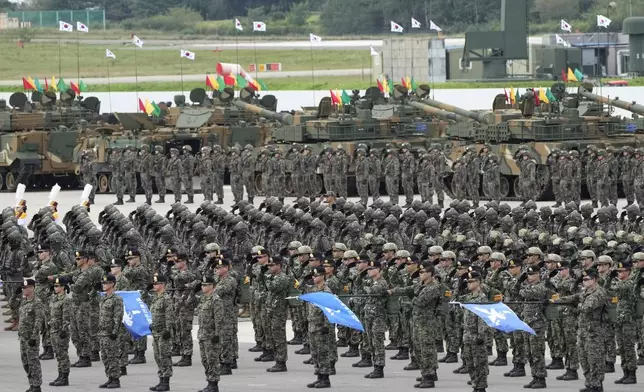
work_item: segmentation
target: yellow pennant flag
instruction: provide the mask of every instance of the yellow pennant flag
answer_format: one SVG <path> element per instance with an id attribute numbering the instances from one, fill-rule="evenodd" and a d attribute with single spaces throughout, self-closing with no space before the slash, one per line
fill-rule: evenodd
<path id="1" fill-rule="evenodd" d="M 578 81 L 578 80 L 573 71 L 569 68 L 568 69 L 567 78 L 569 82 L 572 81 Z"/>
<path id="2" fill-rule="evenodd" d="M 549 103 L 549 100 L 546 95 L 544 89 L 540 88 L 539 89 L 539 100 L 543 103 Z"/>
<path id="3" fill-rule="evenodd" d="M 514 89 L 511 86 L 510 89 L 510 100 L 511 104 L 515 104 L 516 102 Z"/>
<path id="4" fill-rule="evenodd" d="M 145 106 L 145 110 L 148 115 L 151 115 L 154 111 L 155 110 L 153 106 L 147 98 L 146 97 Z"/>
<path id="5" fill-rule="evenodd" d="M 408 75 L 406 78 L 406 88 L 409 90 L 411 90 L 412 86 L 411 85 L 411 79 Z"/>
<path id="6" fill-rule="evenodd" d="M 342 106 L 341 94 L 340 94 L 339 90 L 335 90 L 334 93 L 337 99 L 338 105 L 338 106 Z"/>
<path id="7" fill-rule="evenodd" d="M 54 88 L 52 89 L 57 92 L 58 90 L 57 82 L 55 76 L 52 76 L 50 88 Z"/>

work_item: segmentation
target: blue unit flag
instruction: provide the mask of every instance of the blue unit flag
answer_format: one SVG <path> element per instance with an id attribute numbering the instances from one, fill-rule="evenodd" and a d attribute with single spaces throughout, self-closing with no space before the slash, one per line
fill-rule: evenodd
<path id="1" fill-rule="evenodd" d="M 301 300 L 312 303 L 323 311 L 330 323 L 332 323 L 344 326 L 364 332 L 364 329 L 358 317 L 335 295 L 325 292 L 316 292 L 301 295 L 297 298 Z"/>
<path id="2" fill-rule="evenodd" d="M 461 304 L 461 306 L 473 312 L 486 322 L 487 325 L 504 332 L 524 331 L 536 336 L 535 331 L 518 317 L 508 306 L 500 302 L 499 303 L 489 304 Z"/>

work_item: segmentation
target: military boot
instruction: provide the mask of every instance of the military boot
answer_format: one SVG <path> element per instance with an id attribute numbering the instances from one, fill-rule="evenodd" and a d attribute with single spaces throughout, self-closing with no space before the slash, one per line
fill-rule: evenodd
<path id="1" fill-rule="evenodd" d="M 453 370 L 453 374 L 461 374 L 461 371 L 465 369 L 466 370 L 467 370 L 467 366 L 465 362 L 463 360 L 461 366 Z"/>
<path id="2" fill-rule="evenodd" d="M 150 198 L 146 197 L 146 201 L 145 204 L 150 205 L 152 204 L 152 199 L 153 198 L 149 197 Z"/>
<path id="3" fill-rule="evenodd" d="M 615 366 L 614 362 L 606 362 L 605 367 L 605 373 L 614 373 L 615 371 Z"/>
<path id="4" fill-rule="evenodd" d="M 117 205 L 124 205 L 124 203 L 123 198 L 117 198 L 117 201 L 114 203 L 112 204 Z"/>
<path id="5" fill-rule="evenodd" d="M 157 386 L 155 390 L 158 392 L 161 392 L 170 391 L 170 387 L 169 382 L 170 378 L 168 377 L 162 377 L 161 380 L 161 382 L 159 386 Z"/>
<path id="6" fill-rule="evenodd" d="M 224 204 L 224 203 L 223 199 L 218 198 L 218 200 L 214 203 L 217 204 Z"/>
<path id="7" fill-rule="evenodd" d="M 250 196 L 248 198 L 248 202 L 252 205 L 254 202 L 254 198 Z"/>
<path id="8" fill-rule="evenodd" d="M 44 349 L 44 351 L 39 357 L 40 360 L 50 360 L 54 359 L 54 355 L 53 348 L 50 346 L 45 346 Z"/>
<path id="9" fill-rule="evenodd" d="M 110 382 L 107 384 L 106 388 L 109 389 L 116 389 L 121 387 L 120 384 L 120 379 L 112 378 Z"/>
<path id="10" fill-rule="evenodd" d="M 121 368 L 120 366 L 120 375 L 123 376 L 127 375 L 128 374 L 127 372 L 127 368 L 126 366 L 122 366 Z"/>
<path id="11" fill-rule="evenodd" d="M 415 384 L 414 387 L 416 388 L 425 389 L 430 388 L 434 388 L 435 386 L 434 380 L 429 376 L 422 376 L 419 384 Z"/>
<path id="12" fill-rule="evenodd" d="M 311 383 L 307 384 L 307 388 L 315 388 L 318 383 L 322 380 L 322 375 L 317 374 L 317 380 Z"/>
<path id="13" fill-rule="evenodd" d="M 342 338 L 339 338 L 337 341 L 336 346 L 339 347 L 348 347 L 348 343 L 347 343 L 346 339 Z"/>
<path id="14" fill-rule="evenodd" d="M 416 360 L 415 357 L 412 357 L 411 361 L 408 365 L 403 368 L 403 370 L 410 371 L 418 370 L 420 369 Z"/>
<path id="15" fill-rule="evenodd" d="M 157 391 L 157 388 L 160 386 L 162 382 L 162 378 L 160 377 L 159 376 L 159 381 L 155 386 L 149 387 L 149 390 L 152 391 Z"/>
<path id="16" fill-rule="evenodd" d="M 531 388 L 534 389 L 543 389 L 547 388 L 545 377 L 539 377 L 535 378 L 536 381 L 532 384 Z"/>
<path id="17" fill-rule="evenodd" d="M 533 377 L 531 381 L 527 384 L 522 387 L 526 389 L 531 389 L 534 384 L 536 383 L 537 379 L 536 377 Z"/>
<path id="18" fill-rule="evenodd" d="M 52 383 L 51 383 L 48 385 L 55 386 L 68 386 L 69 384 L 69 372 L 61 372 L 60 374 L 60 378 Z"/>
<path id="19" fill-rule="evenodd" d="M 515 368 L 511 371 L 505 374 L 504 375 L 504 376 L 509 377 L 525 377 L 526 375 L 525 368 L 525 364 L 521 363 L 517 363 Z"/>
<path id="20" fill-rule="evenodd" d="M 558 357 L 553 357 L 552 360 L 552 362 L 546 366 L 546 369 L 553 369 L 551 370 L 563 369 L 566 367 L 565 366 L 563 362 L 563 359 Z"/>
<path id="21" fill-rule="evenodd" d="M 97 351 L 95 351 L 91 353 L 90 360 L 93 362 L 97 362 L 101 360 L 100 357 L 100 353 Z"/>
<path id="22" fill-rule="evenodd" d="M 135 354 L 133 358 L 128 361 L 129 364 L 145 364 L 146 362 L 145 351 L 139 350 L 140 351 L 135 351 Z"/>
<path id="23" fill-rule="evenodd" d="M 230 364 L 224 363 L 222 363 L 220 367 L 220 374 L 221 376 L 226 375 L 233 375 Z"/>
<path id="24" fill-rule="evenodd" d="M 261 355 L 258 357 L 254 358 L 255 363 L 256 362 L 260 362 L 265 358 L 269 351 L 263 350 Z"/>
<path id="25" fill-rule="evenodd" d="M 159 196 L 157 200 L 156 199 L 155 203 L 165 203 L 165 197 L 163 196 Z"/>
<path id="26" fill-rule="evenodd" d="M 248 349 L 249 352 L 261 352 L 263 351 L 262 347 L 261 342 L 256 342 L 256 344 L 255 346 Z"/>
<path id="27" fill-rule="evenodd" d="M 11 325 L 8 326 L 3 329 L 6 331 L 14 331 L 18 329 L 19 324 L 17 320 L 13 319 L 12 321 L 11 319 Z"/>
<path id="28" fill-rule="evenodd" d="M 278 372 L 286 372 L 287 370 L 286 363 L 283 361 L 277 361 L 275 365 L 270 368 L 266 369 L 267 372 L 275 373 Z"/>
<path id="29" fill-rule="evenodd" d="M 296 332 L 293 339 L 287 342 L 288 345 L 299 345 L 303 344 L 303 341 L 301 332 Z"/>
<path id="30" fill-rule="evenodd" d="M 3 316 L 9 316 L 14 312 L 10 309 L 2 313 Z"/>
<path id="31" fill-rule="evenodd" d="M 185 204 L 193 204 L 194 202 L 194 196 L 188 196 L 187 200 Z"/>
<path id="32" fill-rule="evenodd" d="M 569 381 L 574 380 L 578 380 L 578 375 L 577 370 L 571 369 L 567 369 L 565 373 L 562 375 L 556 377 L 557 380 Z"/>
<path id="33" fill-rule="evenodd" d="M 356 357 L 360 356 L 359 350 L 359 346 L 357 345 L 349 345 L 349 350 L 344 353 L 340 354 L 341 357 L 346 357 L 350 358 L 352 357 Z"/>
<path id="34" fill-rule="evenodd" d="M 375 379 L 384 378 L 384 374 L 383 369 L 384 371 L 384 366 L 374 365 L 374 370 L 370 373 L 364 376 L 364 378 L 373 379 Z"/>
<path id="35" fill-rule="evenodd" d="M 127 203 L 134 203 L 136 202 L 135 197 L 130 196 L 129 201 L 128 199 Z"/>
<path id="36" fill-rule="evenodd" d="M 321 379 L 315 386 L 316 389 L 326 388 L 330 388 L 331 386 L 329 375 L 320 375 Z"/>
<path id="37" fill-rule="evenodd" d="M 507 366 L 507 352 L 500 352 L 499 350 L 497 358 L 493 361 L 489 363 L 489 365 L 496 366 Z"/>
<path id="38" fill-rule="evenodd" d="M 56 382 L 58 382 L 61 378 L 63 373 L 59 371 L 58 373 L 58 377 L 56 379 L 49 383 L 50 386 L 55 386 Z"/>
<path id="39" fill-rule="evenodd" d="M 386 346 L 385 345 L 385 350 L 399 350 L 400 348 L 396 342 L 392 341 Z"/>
<path id="40" fill-rule="evenodd" d="M 81 357 L 78 362 L 71 366 L 78 368 L 91 367 L 92 365 L 90 358 L 91 357 Z"/>
<path id="41" fill-rule="evenodd" d="M 308 365 L 313 364 L 313 358 L 311 357 L 306 360 L 302 363 Z"/>
<path id="42" fill-rule="evenodd" d="M 455 353 L 448 352 L 443 358 L 439 359 L 438 363 L 439 362 L 444 363 L 455 363 L 458 361 L 457 354 Z"/>
<path id="43" fill-rule="evenodd" d="M 192 362 L 191 357 L 190 355 L 183 355 L 181 359 L 172 365 L 179 367 L 185 367 L 192 366 Z"/>
<path id="44" fill-rule="evenodd" d="M 296 350 L 295 353 L 301 355 L 306 355 L 311 354 L 310 347 L 308 343 L 305 343 L 303 347 L 299 350 Z"/>
<path id="45" fill-rule="evenodd" d="M 398 357 L 401 355 L 402 355 L 404 348 L 402 347 L 398 349 L 398 353 L 397 353 L 389 358 L 392 360 L 395 360 L 402 359 Z M 407 357 L 406 359 L 408 359 Z"/>
<path id="46" fill-rule="evenodd" d="M 42 392 L 42 391 L 40 386 L 31 386 L 29 390 L 31 392 Z"/>
<path id="47" fill-rule="evenodd" d="M 491 346 L 487 346 L 486 348 L 487 352 L 487 356 L 492 356 L 493 354 L 493 347 Z"/>
<path id="48" fill-rule="evenodd" d="M 106 389 L 108 386 L 112 381 L 112 379 L 110 378 L 104 383 L 99 385 L 99 388 L 104 389 Z"/>
<path id="49" fill-rule="evenodd" d="M 353 364 L 352 363 L 352 367 L 356 367 L 360 368 L 369 367 L 373 366 L 372 359 L 370 354 L 364 354 L 361 360 Z"/>
<path id="50" fill-rule="evenodd" d="M 622 380 L 622 384 L 636 384 L 637 382 L 636 374 L 636 370 L 626 370 L 627 376 Z"/>

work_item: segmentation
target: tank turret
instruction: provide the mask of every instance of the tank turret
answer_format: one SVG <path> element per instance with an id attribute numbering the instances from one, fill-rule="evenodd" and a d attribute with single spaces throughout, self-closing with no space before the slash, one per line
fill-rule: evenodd
<path id="1" fill-rule="evenodd" d="M 626 110 L 639 115 L 644 115 L 644 105 L 638 104 L 635 101 L 629 102 L 621 100 L 617 97 L 611 98 L 606 97 L 592 93 L 593 87 L 591 84 L 585 83 L 578 87 L 578 94 L 583 97 L 589 100 L 599 103 L 603 104 L 610 105 Z"/>
<path id="2" fill-rule="evenodd" d="M 279 113 L 265 109 L 259 106 L 253 104 L 247 103 L 240 99 L 230 102 L 235 106 L 240 109 L 254 113 L 258 115 L 266 117 L 280 122 L 287 125 L 293 125 L 293 116 L 288 113 Z"/>

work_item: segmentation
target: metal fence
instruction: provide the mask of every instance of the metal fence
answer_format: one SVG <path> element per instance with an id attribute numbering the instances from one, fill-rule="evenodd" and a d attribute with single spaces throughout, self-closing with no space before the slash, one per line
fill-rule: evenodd
<path id="1" fill-rule="evenodd" d="M 22 22 L 30 22 L 32 28 L 58 28 L 60 21 L 64 21 L 75 26 L 76 22 L 79 21 L 88 26 L 90 30 L 95 29 L 99 29 L 106 30 L 105 10 L 101 9 L 99 10 L 66 10 L 44 11 L 12 11 L 7 13 L 9 18 L 17 18 Z"/>

